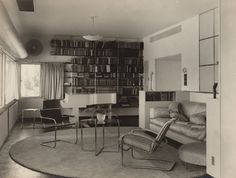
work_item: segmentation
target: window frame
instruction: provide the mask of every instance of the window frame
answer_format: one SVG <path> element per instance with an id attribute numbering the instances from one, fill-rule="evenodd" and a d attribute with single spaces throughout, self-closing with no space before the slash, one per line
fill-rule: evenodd
<path id="1" fill-rule="evenodd" d="M 39 95 L 37 96 L 22 96 L 21 86 L 22 80 L 22 75 L 21 71 L 22 69 L 22 65 L 35 65 L 39 66 L 39 67 L 41 71 L 41 67 L 40 63 L 21 63 L 20 66 L 20 87 L 19 85 L 20 89 L 20 93 L 19 94 L 21 99 L 28 98 L 41 98 L 41 85 L 40 83 L 39 90 Z M 39 83 L 41 80 L 41 73 L 39 77 Z"/>
<path id="2" fill-rule="evenodd" d="M 0 85 L 1 99 L 0 97 L 1 102 L 0 104 L 0 108 L 3 108 L 5 105 L 5 55 L 1 48 L 0 49 L 0 55 L 2 59 L 1 58 L 0 64 L 1 62 L 0 67 L 1 76 L 0 74 L 1 80 L 1 84 L 3 85 Z"/>

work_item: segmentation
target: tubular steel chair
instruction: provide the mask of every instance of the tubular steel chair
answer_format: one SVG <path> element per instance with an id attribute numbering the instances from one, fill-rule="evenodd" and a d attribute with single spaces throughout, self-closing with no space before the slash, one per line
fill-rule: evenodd
<path id="1" fill-rule="evenodd" d="M 47 109 L 41 109 L 40 112 L 41 116 L 40 116 L 42 121 L 47 121 L 47 125 L 50 125 L 43 128 L 50 131 L 54 131 L 54 139 L 49 141 L 42 142 L 41 145 L 44 146 L 54 148 L 56 147 L 58 141 L 59 141 L 70 142 L 68 141 L 57 139 L 57 130 L 60 129 L 60 130 L 62 129 L 71 128 L 71 126 L 75 126 L 76 135 L 76 139 L 75 144 L 77 144 L 78 140 L 78 127 L 77 123 L 57 123 L 56 119 L 51 117 L 50 118 L 51 114 Z M 51 143 L 54 143 L 53 146 L 48 145 Z"/>
<path id="2" fill-rule="evenodd" d="M 118 117 L 118 115 L 113 112 L 111 108 L 107 109 L 98 107 L 99 108 L 94 108 L 93 110 L 89 109 L 90 112 L 92 112 L 92 117 L 88 119 L 86 119 L 80 120 L 81 132 L 81 149 L 84 151 L 95 151 L 95 155 L 97 156 L 104 150 L 105 146 L 105 126 L 111 126 L 115 124 L 116 124 L 118 130 L 118 134 L 117 142 L 118 140 L 117 147 L 117 151 L 109 151 L 112 152 L 119 152 L 119 146 L 120 128 L 120 123 Z M 88 150 L 84 149 L 83 126 L 84 127 L 89 124 L 93 124 L 91 125 L 94 126 L 95 130 L 95 144 L 94 142 L 95 149 L 93 150 Z M 100 148 L 98 148 L 97 129 L 98 126 L 102 126 L 102 147 Z"/>
<path id="3" fill-rule="evenodd" d="M 166 122 L 158 133 L 156 133 L 150 130 L 146 129 L 135 129 L 124 135 L 120 137 L 121 155 L 121 162 L 122 166 L 126 167 L 142 169 L 153 169 L 169 171 L 174 167 L 175 163 L 174 161 L 163 160 L 153 159 L 142 158 L 138 158 L 134 156 L 134 150 L 138 150 L 143 151 L 146 153 L 151 154 L 157 150 L 157 149 L 161 144 L 164 139 L 167 132 L 170 126 L 176 119 L 174 118 Z M 169 164 L 168 168 L 166 168 L 158 166 L 154 167 L 155 166 L 137 166 L 125 165 L 124 160 L 124 151 L 128 151 L 131 150 L 131 155 L 133 159 L 142 160 L 148 160 L 155 161 L 164 162 Z M 128 148 L 124 148 L 125 145 Z"/>

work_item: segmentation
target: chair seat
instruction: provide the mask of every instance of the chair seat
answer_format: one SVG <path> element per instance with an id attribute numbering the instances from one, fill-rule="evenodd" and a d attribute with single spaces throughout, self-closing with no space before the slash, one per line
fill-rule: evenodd
<path id="1" fill-rule="evenodd" d="M 138 148 L 142 149 L 148 152 L 152 149 L 151 148 L 154 138 L 148 134 L 144 132 L 140 131 L 135 131 L 135 134 L 129 134 L 125 135 L 124 139 L 123 140 L 124 143 L 132 146 Z M 151 140 L 147 139 L 147 138 L 151 138 L 149 139 Z M 144 137 L 148 137 L 146 138 Z"/>

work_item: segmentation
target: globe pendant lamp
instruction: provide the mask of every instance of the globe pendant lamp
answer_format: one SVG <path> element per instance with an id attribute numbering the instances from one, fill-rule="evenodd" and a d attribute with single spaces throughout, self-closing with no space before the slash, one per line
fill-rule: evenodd
<path id="1" fill-rule="evenodd" d="M 102 39 L 103 37 L 100 35 L 99 35 L 91 34 L 93 35 L 89 34 L 88 35 L 84 35 L 83 38 L 89 41 L 98 41 Z M 94 31 L 94 27 L 95 21 L 96 16 L 91 16 L 92 23 L 93 29 Z"/>

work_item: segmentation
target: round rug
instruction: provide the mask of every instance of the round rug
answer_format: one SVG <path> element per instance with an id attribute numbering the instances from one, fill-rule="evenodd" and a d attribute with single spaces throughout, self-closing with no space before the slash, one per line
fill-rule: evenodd
<path id="1" fill-rule="evenodd" d="M 162 178 L 175 177 L 195 177 L 203 175 L 205 172 L 204 168 L 189 171 L 182 165 L 178 159 L 178 153 L 176 149 L 168 145 L 162 146 L 153 156 L 163 159 L 176 160 L 177 163 L 173 170 L 169 172 L 157 171 L 158 170 L 135 169 L 125 168 L 121 166 L 121 154 L 118 152 L 102 152 L 99 156 L 95 156 L 94 152 L 88 151 L 82 151 L 80 147 L 80 142 L 77 144 L 65 142 L 58 142 L 56 148 L 51 148 L 40 145 L 41 142 L 53 139 L 53 133 L 51 132 L 28 138 L 16 143 L 12 146 L 9 153 L 12 159 L 21 165 L 30 169 L 40 172 L 59 176 L 68 177 L 91 178 L 125 178 L 146 177 L 151 178 L 158 177 Z M 116 135 L 118 131 L 114 128 L 107 128 L 106 133 L 105 143 L 106 147 L 105 150 L 113 150 L 117 143 Z M 92 150 L 94 146 L 94 128 L 86 128 L 84 132 L 84 144 L 86 149 Z M 68 130 L 58 131 L 58 138 L 67 141 L 73 142 L 75 135 L 74 130 L 70 129 Z M 128 153 L 126 152 L 125 157 L 127 163 L 135 164 Z M 132 128 L 125 128 L 121 128 L 121 133 L 126 133 Z"/>

